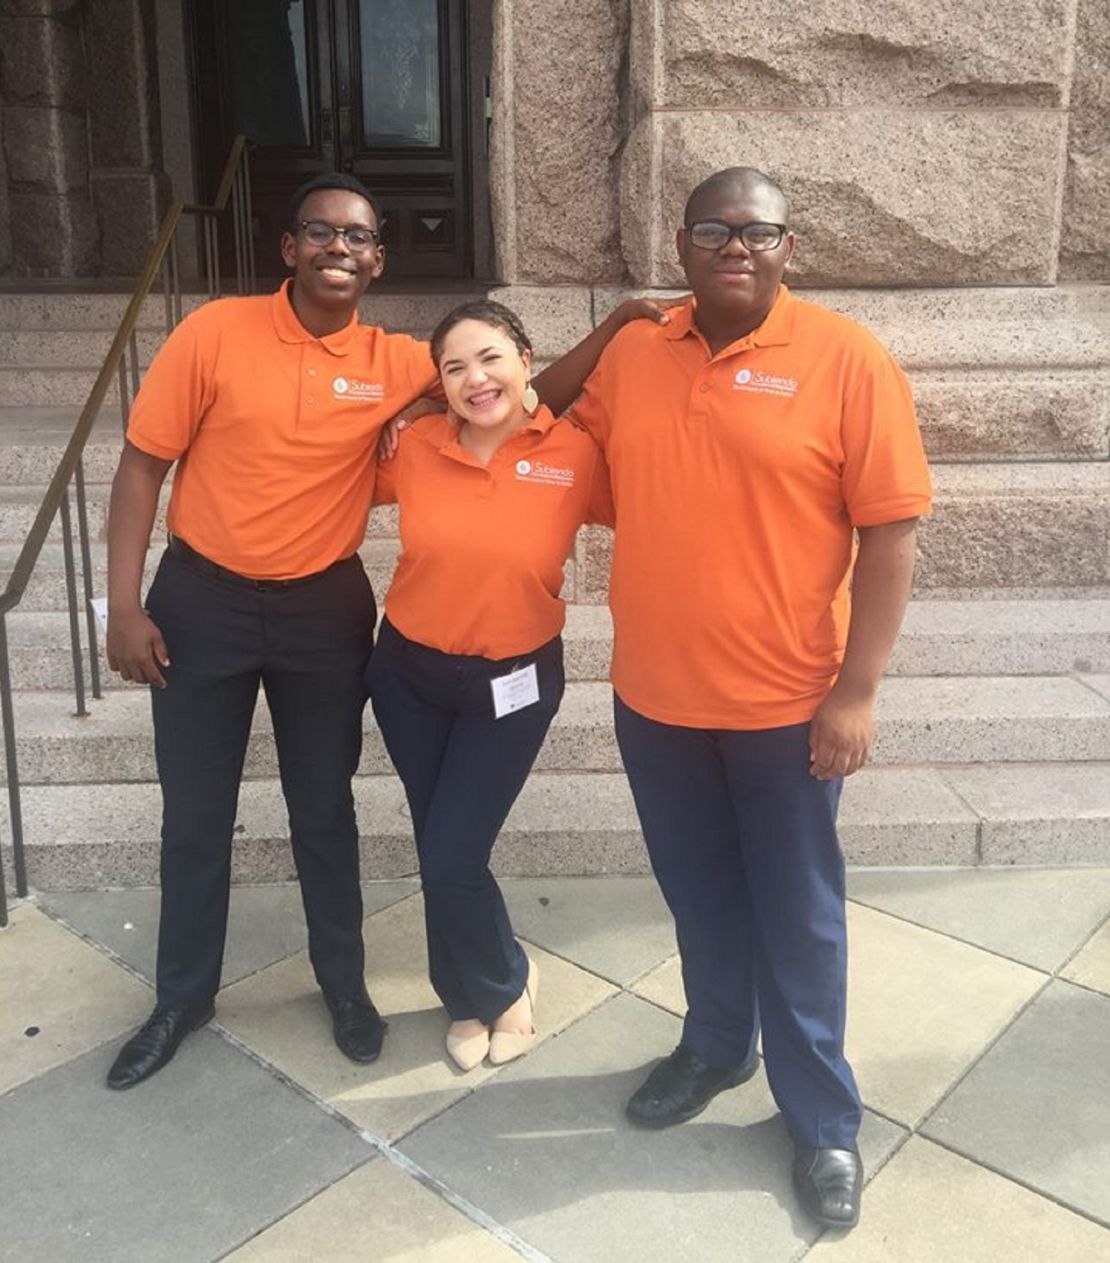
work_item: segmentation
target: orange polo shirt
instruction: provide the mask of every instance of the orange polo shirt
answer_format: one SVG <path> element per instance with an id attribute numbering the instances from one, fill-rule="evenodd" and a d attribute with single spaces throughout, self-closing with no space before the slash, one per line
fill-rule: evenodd
<path id="1" fill-rule="evenodd" d="M 930 511 L 931 485 L 908 382 L 887 351 L 854 321 L 795 298 L 783 287 L 762 326 L 713 356 L 693 320 L 693 302 L 673 311 L 666 327 L 642 320 L 625 325 L 608 347 L 571 413 L 603 445 L 610 468 L 617 519 L 609 596 L 614 619 L 613 685 L 625 704 L 655 721 L 700 728 L 763 729 L 808 721 L 834 682 L 844 653 L 849 615 L 848 579 L 853 557 L 853 529 L 916 517 Z"/>
<path id="2" fill-rule="evenodd" d="M 529 653 L 558 635 L 564 625 L 563 567 L 583 521 L 612 521 L 606 465 L 596 444 L 585 433 L 542 406 L 526 426 L 508 439 L 485 465 L 458 443 L 456 426 L 443 415 L 426 415 L 404 433 L 395 457 L 379 466 L 375 503 L 398 502 L 402 552 L 384 604 L 388 620 L 407 638 L 447 653 L 502 659 Z"/>
<path id="3" fill-rule="evenodd" d="M 390 417 L 439 382 L 425 343 L 358 323 L 357 313 L 343 330 L 319 339 L 304 329 L 291 306 L 288 281 L 274 296 L 223 299 L 203 305 L 176 328 L 153 361 L 132 408 L 127 437 L 136 447 L 157 458 L 179 460 L 168 513 L 168 529 L 206 557 L 240 574 L 262 578 L 290 578 L 317 572 L 358 550 L 364 536 L 372 496 L 379 431 Z"/>

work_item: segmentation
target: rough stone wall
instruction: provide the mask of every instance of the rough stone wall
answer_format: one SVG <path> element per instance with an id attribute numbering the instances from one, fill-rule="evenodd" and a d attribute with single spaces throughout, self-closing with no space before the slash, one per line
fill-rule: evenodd
<path id="1" fill-rule="evenodd" d="M 86 78 L 80 24 L 80 8 L 76 0 L 8 0 L 0 10 L 0 98 L 3 102 L 3 140 L 7 174 L 11 248 L 8 271 L 25 276 L 83 275 L 95 269 L 98 261 L 98 235 L 95 213 L 89 193 L 88 142 L 84 93 Z"/>
<path id="2" fill-rule="evenodd" d="M 1074 69 L 1070 108 L 1067 176 L 1063 213 L 1060 278 L 1110 282 L 1110 4 L 1105 0 L 1079 0 Z"/>
<path id="3" fill-rule="evenodd" d="M 572 283 L 622 280 L 624 270 L 619 241 L 619 156 L 625 130 L 621 94 L 626 55 L 630 0 L 498 0 L 494 10 L 494 110 L 491 161 L 492 196 L 499 276 L 508 283 Z"/>
<path id="4" fill-rule="evenodd" d="M 5 0 L 0 6 L 0 95 L 7 188 L 7 226 L 0 215 L 0 272 L 29 277 L 108 275 L 133 275 L 140 270 L 155 231 L 167 191 L 161 170 L 151 0 Z"/>
<path id="5" fill-rule="evenodd" d="M 9 270 L 11 265 L 12 252 L 9 191 L 7 176 L 7 168 L 3 146 L 3 109 L 0 105 L 0 275 Z"/>
<path id="6" fill-rule="evenodd" d="M 111 67 L 111 73 L 90 75 L 87 96 L 91 160 L 90 185 L 101 229 L 103 272 L 110 275 L 134 275 L 141 271 L 170 193 L 161 165 L 161 127 L 158 109 L 157 70 L 153 0 L 95 0 L 84 8 L 84 34 L 89 66 Z"/>
<path id="7" fill-rule="evenodd" d="M 818 285 L 1052 284 L 1055 280 L 1073 40 L 1074 0 L 1000 0 L 974 7 L 961 0 L 862 6 L 854 0 L 818 0 L 773 11 L 753 0 L 644 0 L 633 8 L 631 68 L 635 119 L 622 180 L 622 223 L 626 259 L 633 279 L 642 284 L 678 284 L 672 241 L 685 194 L 704 174 L 726 165 L 751 164 L 779 177 L 793 198 L 801 246 L 794 269 L 795 283 Z"/>

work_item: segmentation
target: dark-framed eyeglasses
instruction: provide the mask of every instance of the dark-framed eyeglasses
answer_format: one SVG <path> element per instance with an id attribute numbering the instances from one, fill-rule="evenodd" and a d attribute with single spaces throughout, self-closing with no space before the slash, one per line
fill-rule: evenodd
<path id="1" fill-rule="evenodd" d="M 352 225 L 345 227 L 336 226 L 321 220 L 300 221 L 297 226 L 309 243 L 321 247 L 329 245 L 338 236 L 342 237 L 348 249 L 353 252 L 363 252 L 377 245 L 379 240 L 379 231 L 363 225 Z"/>
<path id="2" fill-rule="evenodd" d="M 755 252 L 773 250 L 779 246 L 787 229 L 786 225 L 766 222 L 754 222 L 737 226 L 714 220 L 705 220 L 686 225 L 686 234 L 693 245 L 704 250 L 716 251 L 725 247 L 736 236 L 748 251 Z"/>

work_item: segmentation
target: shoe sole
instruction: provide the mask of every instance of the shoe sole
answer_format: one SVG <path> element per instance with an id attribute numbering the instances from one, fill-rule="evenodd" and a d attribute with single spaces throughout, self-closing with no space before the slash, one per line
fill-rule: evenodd
<path id="1" fill-rule="evenodd" d="M 758 1071 L 760 1064 L 759 1057 L 754 1057 L 752 1061 L 738 1068 L 733 1077 L 718 1088 L 698 1106 L 678 1114 L 659 1119 L 638 1117 L 627 1105 L 625 1112 L 630 1121 L 642 1128 L 650 1130 L 661 1130 L 689 1121 L 702 1113 L 717 1095 L 748 1082 Z"/>

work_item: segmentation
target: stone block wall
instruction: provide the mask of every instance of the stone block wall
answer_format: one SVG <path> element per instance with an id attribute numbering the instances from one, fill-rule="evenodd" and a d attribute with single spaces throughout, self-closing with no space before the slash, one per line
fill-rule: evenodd
<path id="1" fill-rule="evenodd" d="M 85 106 L 86 70 L 82 44 L 80 4 L 75 0 L 11 0 L 0 9 L 0 92 L 11 242 L 8 270 L 26 276 L 83 275 L 94 269 L 98 258 L 98 228 L 89 190 L 87 119 Z"/>
<path id="2" fill-rule="evenodd" d="M 500 104 L 493 159 L 499 187 L 513 196 L 511 222 L 497 206 L 504 300 L 522 311 L 541 357 L 553 358 L 572 342 L 568 313 L 597 323 L 625 294 L 683 286 L 673 242 L 689 189 L 717 168 L 748 163 L 769 171 L 790 194 L 799 247 L 787 282 L 871 327 L 909 372 L 937 485 L 936 513 L 922 528 L 917 583 L 920 594 L 1107 595 L 1110 591 L 1110 4 L 1105 0 L 949 0 L 864 6 L 853 0 L 820 0 L 775 7 L 748 0 L 560 0 L 558 22 L 536 17 L 534 0 L 500 0 L 499 55 L 510 59 L 527 34 L 533 75 Z M 612 544 L 608 532 L 592 527 L 580 537 L 569 591 L 580 603 L 604 600 Z M 601 93 L 620 113 L 595 120 L 586 105 Z M 590 76 L 566 77 L 566 60 L 590 67 Z M 523 154 L 541 179 L 523 175 Z M 626 31 L 627 45 L 600 44 Z"/>
<path id="3" fill-rule="evenodd" d="M 1061 279 L 1110 280 L 1110 97 L 1110 7 L 1105 0 L 1078 0 L 1074 67 L 1070 105 L 1067 171 L 1062 221 Z"/>
<path id="4" fill-rule="evenodd" d="M 0 221 L 0 274 L 33 277 L 133 275 L 141 269 L 168 194 L 161 166 L 151 0 L 5 0 L 0 6 L 0 127 L 7 189 Z"/>
<path id="5" fill-rule="evenodd" d="M 512 87 L 495 106 L 495 216 L 504 281 L 603 284 L 617 273 L 641 287 L 681 284 L 672 242 L 687 191 L 710 171 L 726 165 L 755 164 L 780 179 L 793 199 L 800 246 L 793 269 L 794 284 L 813 286 L 1047 286 L 1061 279 L 1110 281 L 1110 9 L 1105 0 L 934 0 L 929 4 L 861 6 L 853 0 L 818 0 L 774 8 L 748 0 L 500 0 L 495 81 Z"/>
<path id="6" fill-rule="evenodd" d="M 503 280 L 527 283 L 602 283 L 621 279 L 624 273 L 619 234 L 619 161 L 625 130 L 622 91 L 628 43 L 629 0 L 499 0 L 494 6 L 493 118 L 491 188 L 498 273 Z"/>

